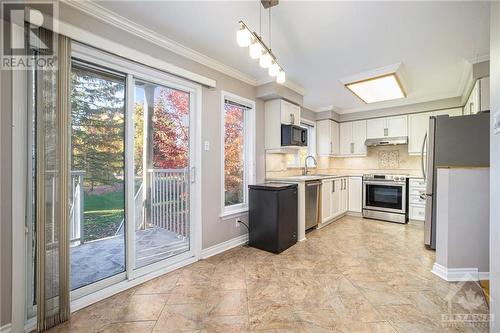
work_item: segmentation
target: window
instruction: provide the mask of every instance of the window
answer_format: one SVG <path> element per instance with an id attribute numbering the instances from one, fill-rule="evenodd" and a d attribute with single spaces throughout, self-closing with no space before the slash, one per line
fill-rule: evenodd
<path id="1" fill-rule="evenodd" d="M 222 163 L 223 167 L 222 178 L 223 185 L 222 206 L 222 216 L 229 215 L 242 212 L 248 209 L 248 185 L 253 183 L 255 177 L 254 154 L 255 149 L 254 128 L 255 117 L 254 112 L 255 106 L 254 102 L 223 91 L 221 100 L 222 106 Z"/>
<path id="2" fill-rule="evenodd" d="M 307 136 L 308 136 L 307 140 L 308 146 L 304 148 L 298 149 L 297 153 L 293 154 L 289 154 L 287 157 L 287 163 L 289 167 L 304 167 L 304 162 L 307 156 L 311 155 L 316 157 L 316 135 L 314 122 L 311 122 L 304 120 L 301 121 L 301 126 L 307 128 Z M 308 162 L 308 167 L 314 167 L 314 162 L 310 159 Z"/>

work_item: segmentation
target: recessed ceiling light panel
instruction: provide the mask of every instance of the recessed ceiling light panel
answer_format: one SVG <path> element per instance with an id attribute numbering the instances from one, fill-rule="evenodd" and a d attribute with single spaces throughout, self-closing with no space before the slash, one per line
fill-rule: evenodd
<path id="1" fill-rule="evenodd" d="M 405 98 L 407 95 L 401 80 L 403 72 L 403 67 L 401 62 L 384 67 L 378 68 L 351 76 L 346 78 L 340 79 L 340 82 L 357 97 L 366 103 L 373 103 L 397 99 Z"/>
<path id="2" fill-rule="evenodd" d="M 395 72 L 386 75 L 367 79 L 346 84 L 345 86 L 350 90 L 358 97 L 366 103 L 372 103 L 402 98 L 407 97 Z"/>

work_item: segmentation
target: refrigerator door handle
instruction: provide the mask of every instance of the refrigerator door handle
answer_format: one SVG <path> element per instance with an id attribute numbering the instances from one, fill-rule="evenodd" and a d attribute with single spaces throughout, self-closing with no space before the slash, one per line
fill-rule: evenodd
<path id="1" fill-rule="evenodd" d="M 421 165 L 422 173 L 424 181 L 426 181 L 425 164 L 424 157 L 426 141 L 427 141 L 427 133 L 425 133 L 422 145 L 421 152 Z"/>

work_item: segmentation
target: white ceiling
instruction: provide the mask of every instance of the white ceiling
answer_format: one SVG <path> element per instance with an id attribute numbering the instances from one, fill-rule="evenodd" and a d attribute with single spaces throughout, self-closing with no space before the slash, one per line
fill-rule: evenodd
<path id="1" fill-rule="evenodd" d="M 304 104 L 317 111 L 333 109 L 340 113 L 345 113 L 398 105 L 410 104 L 461 95 L 471 69 L 471 62 L 484 59 L 489 53 L 489 2 L 336 2 L 282 1 L 272 11 L 272 49 L 286 72 L 288 79 L 303 87 L 305 92 Z M 99 4 L 117 14 L 248 75 L 258 81 L 269 81 L 267 71 L 259 67 L 257 62 L 249 58 L 247 49 L 239 48 L 234 40 L 240 18 L 255 30 L 259 29 L 259 2 L 253 1 L 208 2 L 204 1 L 180 2 L 162 1 L 106 1 Z M 407 99 L 366 105 L 349 92 L 338 80 L 342 78 L 402 61 L 404 73 L 403 83 L 408 94 Z M 268 14 L 263 11 L 263 39 L 268 42 Z"/>

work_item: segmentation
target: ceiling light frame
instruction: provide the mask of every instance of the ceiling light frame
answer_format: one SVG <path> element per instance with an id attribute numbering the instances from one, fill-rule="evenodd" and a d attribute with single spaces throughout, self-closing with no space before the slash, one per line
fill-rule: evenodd
<path id="1" fill-rule="evenodd" d="M 406 98 L 407 94 L 396 71 L 394 72 L 388 73 L 359 80 L 351 82 L 345 83 L 344 84 L 345 87 L 354 95 L 363 102 L 367 104 L 378 103 L 376 102 L 369 102 L 364 99 L 355 92 L 350 86 L 351 86 L 362 83 L 373 81 L 387 77 L 394 77 L 395 80 L 403 96 L 403 97 L 400 98 Z M 394 100 L 392 99 L 387 99 L 390 100 Z M 382 101 L 377 101 L 380 102 L 384 102 Z M 394 98 L 397 99 L 399 98 Z"/>

